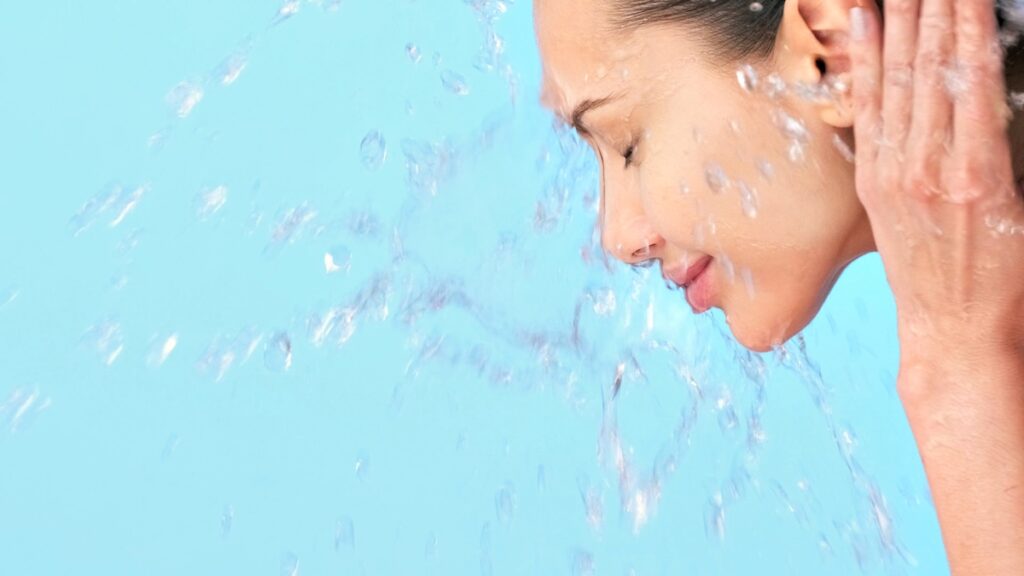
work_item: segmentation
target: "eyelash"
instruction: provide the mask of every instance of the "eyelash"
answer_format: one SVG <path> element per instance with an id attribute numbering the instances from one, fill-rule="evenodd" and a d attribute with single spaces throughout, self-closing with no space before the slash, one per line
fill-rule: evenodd
<path id="1" fill-rule="evenodd" d="M 622 155 L 625 161 L 624 165 L 626 168 L 630 167 L 633 163 L 632 159 L 636 150 L 636 143 L 634 142 L 629 145 L 627 149 Z"/>

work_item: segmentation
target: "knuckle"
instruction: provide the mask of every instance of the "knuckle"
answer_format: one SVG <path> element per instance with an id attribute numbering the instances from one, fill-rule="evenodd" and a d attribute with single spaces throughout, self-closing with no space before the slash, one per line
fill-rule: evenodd
<path id="1" fill-rule="evenodd" d="M 884 63 L 883 75 L 886 88 L 904 88 L 908 87 L 912 84 L 913 74 L 913 66 L 906 62 L 902 61 L 893 61 Z"/>
<path id="2" fill-rule="evenodd" d="M 902 186 L 907 193 L 913 196 L 922 198 L 933 196 L 935 191 L 934 186 L 935 178 L 934 173 L 928 163 L 921 161 L 914 161 L 909 166 L 903 178 Z"/>
<path id="3" fill-rule="evenodd" d="M 918 53 L 916 65 L 920 73 L 928 77 L 936 77 L 948 67 L 948 55 L 944 50 L 937 48 L 927 48 Z"/>
<path id="4" fill-rule="evenodd" d="M 952 180 L 953 186 L 957 189 L 967 192 L 982 185 L 984 181 L 988 176 L 987 172 L 989 169 L 986 162 L 974 154 L 967 153 L 960 156 L 955 165 Z"/>
<path id="5" fill-rule="evenodd" d="M 913 17 L 915 14 L 915 3 L 908 0 L 887 0 L 884 7 L 886 19 L 890 20 L 894 17 L 900 18 Z"/>

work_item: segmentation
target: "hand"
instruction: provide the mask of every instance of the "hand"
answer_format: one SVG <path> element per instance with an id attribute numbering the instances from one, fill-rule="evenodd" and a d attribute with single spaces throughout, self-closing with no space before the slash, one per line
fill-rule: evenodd
<path id="1" fill-rule="evenodd" d="M 866 210 L 896 303 L 902 366 L 941 361 L 942 355 L 962 350 L 976 358 L 994 347 L 1017 350 L 1024 338 L 1024 203 L 1017 193 L 1007 129 L 1011 116 L 1005 94 L 1002 59 L 993 0 L 885 0 L 884 44 L 876 2 L 852 10 L 850 51 L 855 123 L 857 193 Z"/>

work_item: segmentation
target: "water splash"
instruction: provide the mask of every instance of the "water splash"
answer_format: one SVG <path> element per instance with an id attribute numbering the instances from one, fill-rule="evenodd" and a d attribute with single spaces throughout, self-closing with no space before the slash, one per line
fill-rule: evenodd
<path id="1" fill-rule="evenodd" d="M 367 133 L 362 140 L 360 146 L 360 153 L 362 162 L 365 167 L 371 170 L 377 170 L 383 165 L 387 158 L 387 148 L 385 139 L 378 131 L 374 130 Z"/>

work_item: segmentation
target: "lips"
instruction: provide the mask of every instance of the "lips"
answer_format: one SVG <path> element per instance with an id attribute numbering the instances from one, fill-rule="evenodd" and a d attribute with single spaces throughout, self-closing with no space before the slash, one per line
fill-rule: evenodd
<path id="1" fill-rule="evenodd" d="M 696 262 L 688 267 L 679 266 L 663 270 L 663 277 L 685 290 L 687 301 L 695 313 L 699 314 L 707 311 L 713 306 L 715 289 L 712 276 L 712 272 L 709 268 L 713 258 L 709 256 L 704 256 Z"/>
<path id="2" fill-rule="evenodd" d="M 705 256 L 688 267 L 678 266 L 663 270 L 663 277 L 679 286 L 684 288 L 688 287 L 693 280 L 706 269 L 712 260 L 712 256 Z"/>

